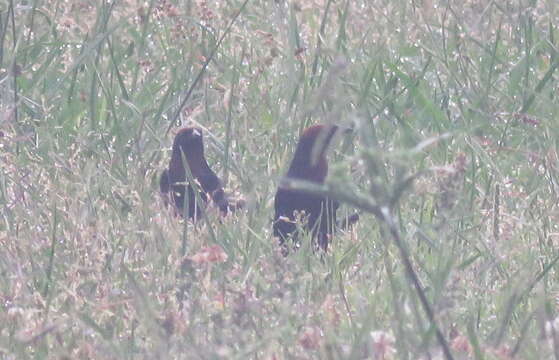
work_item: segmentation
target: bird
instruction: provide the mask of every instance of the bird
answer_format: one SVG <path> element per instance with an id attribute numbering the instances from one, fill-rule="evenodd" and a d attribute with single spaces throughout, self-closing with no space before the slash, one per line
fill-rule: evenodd
<path id="1" fill-rule="evenodd" d="M 311 194 L 305 191 L 286 188 L 280 184 L 277 190 L 274 201 L 275 213 L 273 225 L 273 235 L 278 238 L 283 255 L 287 255 L 287 241 L 290 237 L 296 244 L 298 239 L 297 222 L 297 214 L 307 218 L 303 223 L 305 231 L 310 231 L 314 246 L 327 251 L 329 240 L 336 227 L 336 212 L 340 205 L 338 201 L 325 196 Z M 289 168 L 287 172 L 287 178 L 304 180 L 323 185 L 328 173 L 328 163 L 326 157 L 327 150 L 334 136 L 341 130 L 340 126 L 319 124 L 306 128 L 302 133 Z M 340 227 L 347 227 L 358 221 L 358 215 L 354 214 L 344 220 Z"/>
<path id="2" fill-rule="evenodd" d="M 195 221 L 199 219 L 202 215 L 199 201 L 195 193 L 195 188 L 188 181 L 184 164 L 188 164 L 192 177 L 198 184 L 199 198 L 203 203 L 207 203 L 209 197 L 224 215 L 230 211 L 242 207 L 242 203 L 231 200 L 224 191 L 220 180 L 207 164 L 204 154 L 203 132 L 201 128 L 190 126 L 178 131 L 173 142 L 171 158 L 168 168 L 163 171 L 160 180 L 160 190 L 167 205 L 171 201 L 177 213 Z"/>

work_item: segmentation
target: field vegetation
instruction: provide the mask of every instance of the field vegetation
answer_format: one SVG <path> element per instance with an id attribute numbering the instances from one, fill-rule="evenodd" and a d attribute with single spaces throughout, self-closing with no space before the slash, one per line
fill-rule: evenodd
<path id="1" fill-rule="evenodd" d="M 558 210 L 559 174 L 558 27 L 559 3 L 555 0 L 63 0 L 0 0 L 0 359 L 559 359 Z M 284 258 L 271 233 L 275 190 L 286 171 L 302 129 L 316 123 L 335 123 L 354 128 L 352 134 L 341 137 L 329 152 L 330 174 L 325 186 L 292 185 L 332 195 L 343 203 L 340 216 L 360 211 L 360 222 L 335 236 L 327 254 L 314 253 L 307 235 L 300 249 Z M 190 123 L 204 128 L 207 159 L 228 189 L 246 199 L 246 208 L 222 219 L 212 206 L 196 225 L 173 216 L 159 197 L 159 176 L 168 163 L 174 132 Z"/>

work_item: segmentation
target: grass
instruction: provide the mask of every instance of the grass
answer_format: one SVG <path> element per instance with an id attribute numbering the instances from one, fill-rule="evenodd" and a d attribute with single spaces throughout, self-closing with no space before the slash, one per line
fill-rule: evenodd
<path id="1" fill-rule="evenodd" d="M 379 0 L 249 1 L 132 1 L 0 0 L 0 357 L 8 359 L 44 358 L 363 359 L 559 359 L 557 186 L 558 182 L 557 23 L 559 9 L 554 1 L 385 1 Z M 289 162 L 301 129 L 322 121 L 355 126 L 355 134 L 342 138 L 330 155 L 330 175 L 326 186 L 308 188 L 343 199 L 342 214 L 361 209 L 361 219 L 353 229 L 338 234 L 326 256 L 313 255 L 307 240 L 301 250 L 283 259 L 271 234 L 274 191 Z M 228 189 L 244 195 L 248 208 L 224 219 L 208 208 L 208 220 L 193 224 L 174 218 L 158 198 L 158 178 L 168 161 L 174 131 L 189 122 L 206 128 L 206 154 Z"/>

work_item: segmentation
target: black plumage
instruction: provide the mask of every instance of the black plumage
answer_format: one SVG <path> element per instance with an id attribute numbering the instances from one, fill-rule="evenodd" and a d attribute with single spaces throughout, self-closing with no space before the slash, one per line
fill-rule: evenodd
<path id="1" fill-rule="evenodd" d="M 274 236 L 278 236 L 285 255 L 286 249 L 286 240 L 291 237 L 296 243 L 297 239 L 296 212 L 300 213 L 304 220 L 304 228 L 311 233 L 313 240 L 322 250 L 327 250 L 329 240 L 336 227 L 336 212 L 340 204 L 336 201 L 327 197 L 313 194 L 300 190 L 294 190 L 285 188 L 280 185 L 275 196 L 275 214 L 273 228 Z M 326 153 L 329 145 L 339 128 L 335 125 L 314 125 L 304 130 L 301 136 L 287 174 L 288 178 L 304 180 L 319 184 L 323 184 L 328 173 L 328 163 L 326 157 Z M 353 215 L 349 221 L 353 222 L 357 221 L 358 215 Z"/>
<path id="2" fill-rule="evenodd" d="M 160 189 L 165 199 L 173 204 L 179 214 L 194 220 L 200 219 L 201 214 L 200 205 L 196 199 L 194 187 L 188 181 L 184 165 L 184 160 L 188 164 L 192 177 L 198 185 L 200 200 L 206 203 L 210 197 L 223 214 L 237 207 L 234 203 L 230 202 L 224 191 L 220 180 L 208 165 L 204 155 L 203 133 L 201 128 L 193 127 L 187 127 L 180 130 L 175 137 L 169 167 L 163 171 L 160 181 Z"/>

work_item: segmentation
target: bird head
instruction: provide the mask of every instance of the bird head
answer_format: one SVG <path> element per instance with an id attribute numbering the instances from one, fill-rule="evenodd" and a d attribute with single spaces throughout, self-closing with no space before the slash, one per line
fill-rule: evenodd
<path id="1" fill-rule="evenodd" d="M 177 155 L 180 157 L 181 150 L 185 155 L 190 157 L 192 153 L 192 157 L 198 156 L 203 157 L 204 155 L 203 142 L 202 129 L 195 127 L 187 127 L 178 131 L 175 137 L 173 145 L 173 156 Z"/>
<path id="2" fill-rule="evenodd" d="M 195 178 L 202 170 L 207 168 L 207 164 L 204 155 L 203 135 L 202 129 L 195 127 L 187 127 L 178 131 L 176 135 L 173 143 L 170 167 L 170 175 L 172 179 L 177 179 L 184 180 L 185 177 L 184 172 L 183 159 L 182 154 L 183 154 Z"/>
<path id="3" fill-rule="evenodd" d="M 299 178 L 320 183 L 322 183 L 327 176 L 328 168 L 326 157 L 327 150 L 335 135 L 341 131 L 348 131 L 336 125 L 326 125 L 321 124 L 311 126 L 304 130 L 297 146 L 294 157 L 288 172 L 289 177 Z"/>

